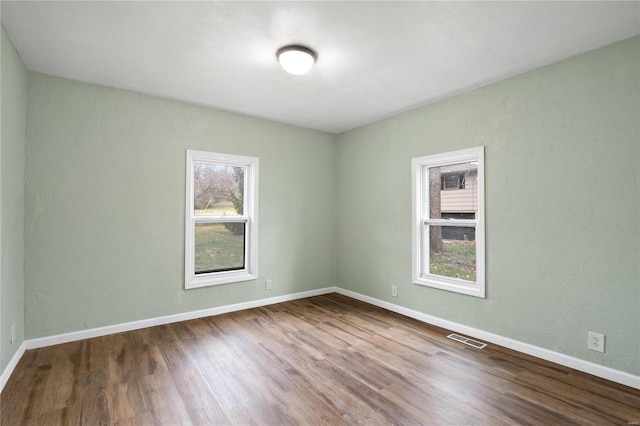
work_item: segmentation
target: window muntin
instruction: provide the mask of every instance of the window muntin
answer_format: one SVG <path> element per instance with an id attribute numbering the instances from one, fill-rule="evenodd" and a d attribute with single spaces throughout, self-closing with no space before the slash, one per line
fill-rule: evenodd
<path id="1" fill-rule="evenodd" d="M 414 283 L 481 297 L 485 297 L 484 274 L 484 193 L 483 186 L 484 164 L 484 147 L 479 147 L 455 152 L 415 158 L 412 160 L 413 228 L 412 278 Z"/>
<path id="2" fill-rule="evenodd" d="M 185 250 L 185 288 L 192 288 L 257 279 L 257 198 L 258 158 L 251 157 L 187 150 L 187 196 Z"/>

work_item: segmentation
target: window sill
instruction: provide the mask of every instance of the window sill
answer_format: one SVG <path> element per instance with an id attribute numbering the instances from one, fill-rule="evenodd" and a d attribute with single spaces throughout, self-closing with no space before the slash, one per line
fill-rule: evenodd
<path id="1" fill-rule="evenodd" d="M 438 276 L 421 276 L 413 280 L 414 284 L 435 288 L 458 293 L 481 298 L 485 298 L 484 286 L 478 283 L 472 283 L 457 279 Z"/>
<path id="2" fill-rule="evenodd" d="M 223 272 L 212 274 L 197 276 L 193 276 L 188 279 L 185 286 L 186 289 L 190 289 L 206 287 L 253 280 L 257 280 L 257 276 L 246 271 L 233 271 L 229 272 Z"/>

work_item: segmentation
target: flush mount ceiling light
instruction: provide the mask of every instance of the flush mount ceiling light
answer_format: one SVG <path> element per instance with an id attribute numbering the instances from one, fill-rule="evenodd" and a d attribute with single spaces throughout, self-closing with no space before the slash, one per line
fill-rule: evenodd
<path id="1" fill-rule="evenodd" d="M 283 69 L 288 72 L 295 75 L 300 75 L 304 74 L 310 70 L 314 64 L 317 57 L 316 53 L 312 49 L 299 45 L 289 45 L 281 48 L 277 51 L 276 55 Z"/>

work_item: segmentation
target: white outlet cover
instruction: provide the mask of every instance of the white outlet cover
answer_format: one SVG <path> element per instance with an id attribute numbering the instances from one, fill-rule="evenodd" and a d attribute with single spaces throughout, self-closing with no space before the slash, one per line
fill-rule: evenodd
<path id="1" fill-rule="evenodd" d="M 588 349 L 591 350 L 603 353 L 605 352 L 605 335 L 590 331 L 588 333 Z"/>

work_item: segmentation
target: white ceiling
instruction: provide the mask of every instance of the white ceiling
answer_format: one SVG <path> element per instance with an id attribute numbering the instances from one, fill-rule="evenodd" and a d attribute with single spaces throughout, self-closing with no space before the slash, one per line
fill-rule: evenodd
<path id="1" fill-rule="evenodd" d="M 539 67 L 640 33 L 640 2 L 425 2 L 301 2 L 127 1 L 123 2 L 1 1 L 2 22 L 29 70 L 223 109 L 320 130 L 338 133 L 513 75 Z M 302 43 L 318 51 L 318 61 L 310 73 L 299 77 L 284 73 L 275 59 L 276 49 L 290 43 Z"/>

